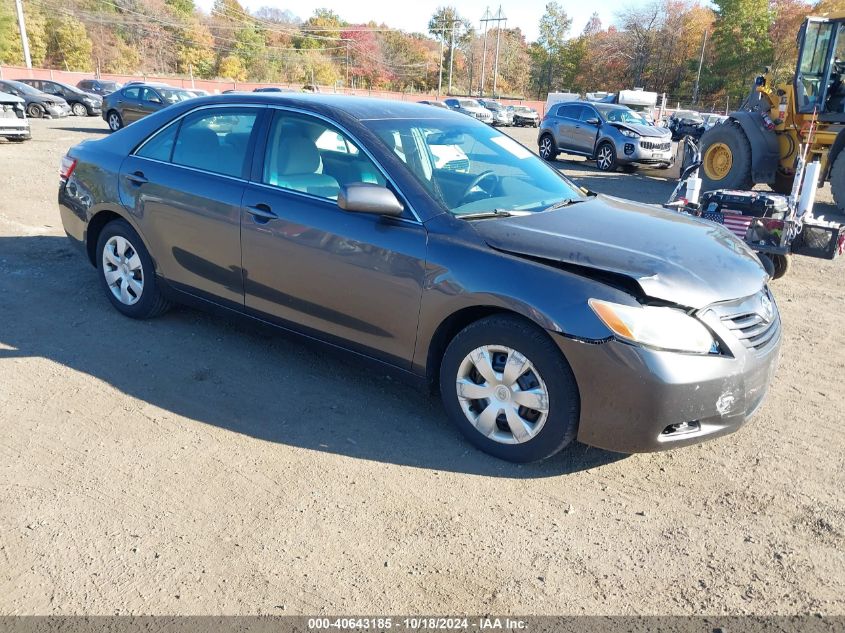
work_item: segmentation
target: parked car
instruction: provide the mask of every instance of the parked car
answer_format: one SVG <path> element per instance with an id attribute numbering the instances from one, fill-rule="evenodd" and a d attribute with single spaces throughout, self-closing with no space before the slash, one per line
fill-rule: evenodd
<path id="1" fill-rule="evenodd" d="M 63 98 L 47 94 L 24 83 L 11 80 L 0 80 L 0 91 L 22 98 L 25 102 L 26 115 L 31 118 L 53 117 L 60 118 L 68 116 L 71 112 L 70 107 Z"/>
<path id="2" fill-rule="evenodd" d="M 429 105 L 435 107 L 449 109 L 449 107 L 446 103 L 442 101 L 432 100 L 422 100 L 417 102 L 420 104 Z"/>
<path id="3" fill-rule="evenodd" d="M 253 90 L 253 92 L 264 92 L 287 93 L 295 93 L 296 91 L 290 88 L 278 87 L 258 87 Z"/>
<path id="4" fill-rule="evenodd" d="M 585 156 L 594 159 L 598 168 L 604 171 L 614 171 L 620 166 L 632 167 L 642 165 L 650 165 L 660 168 L 668 168 L 674 159 L 670 131 L 649 124 L 642 116 L 625 106 L 584 102 L 567 102 L 553 107 L 542 120 L 538 137 L 539 153 L 545 160 L 554 160 L 560 152 Z"/>
<path id="5" fill-rule="evenodd" d="M 133 122 L 175 103 L 195 98 L 193 94 L 186 90 L 159 83 L 129 83 L 120 90 L 109 95 L 103 100 L 102 115 L 112 131 L 116 131 Z"/>
<path id="6" fill-rule="evenodd" d="M 485 123 L 492 124 L 493 120 L 492 113 L 481 105 L 477 100 L 468 98 L 448 98 L 443 101 L 451 109 L 479 120 Z"/>
<path id="7" fill-rule="evenodd" d="M 122 87 L 122 84 L 114 81 L 97 79 L 91 79 L 89 80 L 82 80 L 77 83 L 76 87 L 86 92 L 96 94 L 101 96 L 106 96 L 114 92 Z"/>
<path id="8" fill-rule="evenodd" d="M 76 87 L 56 81 L 37 79 L 21 79 L 17 80 L 47 94 L 62 98 L 67 102 L 71 109 L 72 114 L 76 116 L 101 116 L 102 96 L 86 92 Z"/>
<path id="9" fill-rule="evenodd" d="M 493 117 L 492 124 L 502 126 L 509 126 L 513 125 L 513 113 L 500 103 L 494 100 L 484 99 L 478 99 L 479 103 L 485 108 L 490 111 Z"/>
<path id="10" fill-rule="evenodd" d="M 192 88 L 188 89 L 185 89 L 195 97 L 201 97 L 210 96 L 210 93 L 208 91 L 201 89 Z"/>
<path id="11" fill-rule="evenodd" d="M 95 267 L 104 295 L 117 311 L 134 319 L 161 315 L 172 302 L 185 302 L 252 317 L 359 353 L 439 389 L 448 415 L 474 445 L 508 461 L 532 461 L 552 455 L 575 439 L 618 452 L 653 451 L 687 445 L 737 430 L 761 404 L 776 366 L 780 344 L 780 319 L 760 262 L 747 246 L 721 227 L 656 207 L 587 193 L 513 139 L 466 116 L 413 103 L 335 96 L 250 94 L 214 96 L 175 104 L 107 137 L 73 146 L 63 159 L 58 197 L 65 232 Z M 471 167 L 463 173 L 433 166 L 431 144 L 459 146 Z"/>
<path id="12" fill-rule="evenodd" d="M 708 113 L 706 114 L 702 114 L 702 118 L 704 122 L 705 126 L 705 130 L 713 127 L 729 119 L 728 115 L 723 115 L 712 113 Z"/>
<path id="13" fill-rule="evenodd" d="M 518 105 L 516 106 L 508 106 L 507 109 L 512 113 L 513 125 L 520 127 L 539 127 L 540 118 L 538 112 L 534 109 L 527 106 Z"/>
<path id="14" fill-rule="evenodd" d="M 667 122 L 667 127 L 671 132 L 672 140 L 679 141 L 686 136 L 690 136 L 698 140 L 707 128 L 703 116 L 697 112 L 680 110 L 672 113 Z"/>
<path id="15" fill-rule="evenodd" d="M 25 114 L 25 103 L 24 99 L 11 94 L 0 92 L 0 136 L 14 142 L 20 142 L 31 139 L 31 135 L 30 126 Z"/>

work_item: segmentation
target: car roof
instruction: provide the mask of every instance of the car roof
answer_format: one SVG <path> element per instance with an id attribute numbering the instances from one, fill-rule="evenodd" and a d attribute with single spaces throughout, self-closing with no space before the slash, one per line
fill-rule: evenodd
<path id="1" fill-rule="evenodd" d="M 248 104 L 275 104 L 301 108 L 316 112 L 329 113 L 342 113 L 358 120 L 454 118 L 463 121 L 463 116 L 442 108 L 433 108 L 427 104 L 405 101 L 320 93 L 292 93 L 249 92 L 214 95 L 194 100 L 196 105 L 234 102 Z"/>

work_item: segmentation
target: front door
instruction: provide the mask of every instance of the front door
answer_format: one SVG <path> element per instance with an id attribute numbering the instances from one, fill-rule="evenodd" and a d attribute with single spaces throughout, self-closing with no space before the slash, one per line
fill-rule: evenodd
<path id="1" fill-rule="evenodd" d="M 341 186 L 356 182 L 387 185 L 383 175 L 356 142 L 321 119 L 277 109 L 267 139 L 264 162 L 256 181 L 246 187 L 241 223 L 246 308 L 264 317 L 339 342 L 397 365 L 409 368 L 415 342 L 424 273 L 426 245 L 425 228 L 409 214 L 401 219 L 344 211 L 335 204 Z"/>
<path id="2" fill-rule="evenodd" d="M 175 287 L 200 297 L 224 302 L 240 308 L 243 304 L 240 234 L 241 202 L 250 166 L 257 122 L 266 109 L 261 107 L 214 107 L 199 109 L 166 127 L 126 159 L 122 165 L 119 181 L 121 202 L 137 219 L 150 252 L 156 254 L 156 270 Z"/>

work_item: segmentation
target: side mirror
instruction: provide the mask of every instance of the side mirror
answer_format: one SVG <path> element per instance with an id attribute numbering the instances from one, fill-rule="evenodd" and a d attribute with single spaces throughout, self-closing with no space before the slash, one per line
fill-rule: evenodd
<path id="1" fill-rule="evenodd" d="M 404 210 L 404 206 L 389 189 L 375 184 L 359 182 L 343 185 L 340 190 L 337 201 L 338 208 L 348 211 L 390 216 L 399 216 Z"/>
<path id="2" fill-rule="evenodd" d="M 585 121 L 586 123 L 594 126 L 598 126 L 600 125 L 600 121 L 598 118 L 595 117 L 588 119 Z"/>

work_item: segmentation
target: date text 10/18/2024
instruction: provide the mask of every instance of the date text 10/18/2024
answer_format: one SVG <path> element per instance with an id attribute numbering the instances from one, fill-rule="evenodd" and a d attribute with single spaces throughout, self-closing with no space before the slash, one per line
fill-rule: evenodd
<path id="1" fill-rule="evenodd" d="M 476 618 L 460 617 L 404 617 L 400 618 L 386 617 L 344 617 L 339 618 L 309 618 L 307 624 L 309 630 L 370 630 L 382 631 L 394 629 L 399 630 L 407 629 L 416 631 L 425 630 L 524 630 L 528 627 L 526 621 L 518 618 L 498 617 L 480 617 Z"/>

